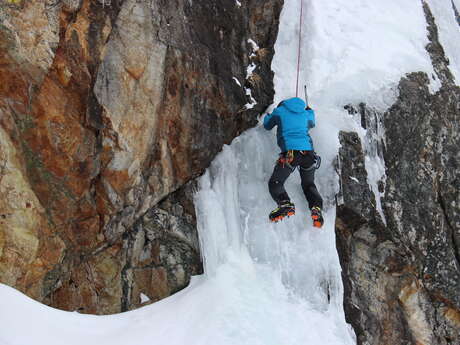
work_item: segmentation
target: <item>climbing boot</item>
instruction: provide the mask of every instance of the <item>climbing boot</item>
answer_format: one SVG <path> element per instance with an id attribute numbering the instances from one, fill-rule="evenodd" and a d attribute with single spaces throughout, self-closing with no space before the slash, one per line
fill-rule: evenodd
<path id="1" fill-rule="evenodd" d="M 287 216 L 291 216 L 295 215 L 295 207 L 293 203 L 289 201 L 285 201 L 280 203 L 277 208 L 270 213 L 269 218 L 271 222 L 277 222 L 281 220 L 285 217 Z"/>
<path id="2" fill-rule="evenodd" d="M 311 217 L 313 221 L 313 226 L 319 228 L 320 228 L 323 226 L 324 220 L 322 216 L 321 208 L 316 206 L 311 209 Z"/>

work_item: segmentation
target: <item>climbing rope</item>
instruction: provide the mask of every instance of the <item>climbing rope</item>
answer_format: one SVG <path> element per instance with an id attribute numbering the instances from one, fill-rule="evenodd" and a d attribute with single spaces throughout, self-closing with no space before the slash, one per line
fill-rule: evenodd
<path id="1" fill-rule="evenodd" d="M 299 27 L 299 35 L 298 50 L 297 69 L 296 91 L 296 97 L 298 97 L 299 76 L 300 72 L 300 67 L 301 47 L 302 28 L 303 10 L 303 0 L 300 0 L 301 6 L 300 16 Z"/>

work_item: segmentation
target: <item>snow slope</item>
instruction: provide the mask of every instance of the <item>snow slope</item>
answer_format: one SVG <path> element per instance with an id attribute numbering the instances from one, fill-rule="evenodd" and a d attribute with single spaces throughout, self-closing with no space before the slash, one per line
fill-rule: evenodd
<path id="1" fill-rule="evenodd" d="M 324 228 L 319 231 L 311 226 L 305 200 L 300 190 L 298 172 L 287 181 L 287 189 L 297 207 L 297 215 L 279 224 L 269 224 L 266 217 L 274 205 L 267 191 L 267 183 L 278 152 L 273 132 L 267 132 L 260 126 L 248 131 L 224 148 L 200 181 L 200 188 L 196 196 L 197 216 L 206 274 L 193 279 L 189 287 L 171 297 L 136 311 L 110 316 L 92 316 L 63 312 L 41 305 L 10 288 L 0 285 L 0 345 L 81 345 L 130 344 L 211 345 L 350 345 L 355 343 L 353 333 L 345 322 L 342 307 L 342 289 L 339 263 L 335 247 L 334 226 L 335 211 L 334 196 L 338 189 L 338 179 L 332 164 L 339 148 L 338 135 L 339 130 L 356 130 L 364 138 L 366 134 L 356 121 L 343 110 L 345 104 L 363 102 L 378 109 L 384 109 L 395 100 L 395 87 L 401 76 L 408 72 L 421 70 L 434 75 L 426 50 L 426 26 L 420 1 L 305 0 L 302 49 L 301 84 L 308 83 L 311 105 L 316 110 L 317 126 L 311 133 L 317 150 L 323 158 L 323 164 L 317 175 L 318 187 L 326 202 L 326 220 Z M 285 0 L 273 67 L 275 71 L 276 103 L 285 98 L 295 94 L 299 0 Z M 446 42 L 453 29 L 447 10 L 450 0 L 430 0 L 430 4 L 437 2 L 435 13 L 446 26 L 440 34 Z M 370 156 L 366 161 L 372 185 L 383 174 L 379 158 Z M 439 82 L 433 78 L 432 90 L 439 88 Z"/>

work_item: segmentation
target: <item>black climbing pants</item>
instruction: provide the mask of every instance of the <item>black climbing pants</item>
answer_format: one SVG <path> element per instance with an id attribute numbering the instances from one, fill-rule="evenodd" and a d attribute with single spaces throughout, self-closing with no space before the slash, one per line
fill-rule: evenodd
<path id="1" fill-rule="evenodd" d="M 284 187 L 284 183 L 293 171 L 298 167 L 299 167 L 302 188 L 310 208 L 317 206 L 322 209 L 323 201 L 314 182 L 315 164 L 315 157 L 313 152 L 309 151 L 294 151 L 294 156 L 292 162 L 288 164 L 282 160 L 285 158 L 285 153 L 282 153 L 279 160 L 278 160 L 268 184 L 270 193 L 273 199 L 279 204 L 284 201 L 291 201 Z"/>

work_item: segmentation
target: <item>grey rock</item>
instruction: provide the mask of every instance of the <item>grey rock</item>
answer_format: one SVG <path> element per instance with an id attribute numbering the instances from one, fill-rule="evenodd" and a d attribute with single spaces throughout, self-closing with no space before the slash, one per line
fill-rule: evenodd
<path id="1" fill-rule="evenodd" d="M 63 10 L 69 12 L 69 13 L 73 13 L 77 11 L 81 8 L 82 2 L 84 0 L 62 0 L 62 2 Z"/>
<path id="2" fill-rule="evenodd" d="M 192 202 L 194 190 L 194 183 L 189 183 L 180 190 L 170 195 L 156 206 L 150 209 L 126 234 L 124 244 L 126 259 L 125 268 L 123 272 L 123 285 L 122 310 L 128 310 L 140 305 L 140 292 L 149 296 L 151 303 L 161 298 L 178 291 L 187 286 L 192 275 L 202 273 L 202 265 L 196 227 L 196 218 Z M 158 277 L 150 277 L 152 285 L 146 285 L 145 276 L 150 270 L 156 270 L 164 273 L 163 280 Z M 157 286 L 163 286 L 163 295 L 158 295 Z"/>
<path id="3" fill-rule="evenodd" d="M 429 79 L 425 73 L 412 73 L 400 80 L 398 101 L 383 114 L 376 114 L 382 119 L 385 132 L 385 143 L 374 142 L 378 155 L 384 157 L 386 169 L 386 178 L 382 203 L 386 224 L 380 218 L 374 203 L 375 195 L 368 186 L 364 162 L 365 151 L 356 133 L 341 133 L 340 161 L 342 202 L 337 209 L 336 235 L 345 291 L 344 304 L 346 317 L 356 331 L 358 344 L 386 345 L 391 344 L 410 344 L 451 345 L 460 343 L 460 268 L 459 254 L 460 222 L 459 194 L 460 186 L 458 116 L 460 112 L 460 88 L 455 84 L 442 48 L 437 38 L 437 28 L 428 6 L 424 4 L 427 19 L 430 42 L 427 48 L 442 86 L 438 92 L 431 94 L 428 88 Z M 369 132 L 375 132 L 379 127 L 369 126 L 368 115 L 373 112 L 364 105 L 357 106 L 347 105 L 350 114 L 362 117 L 362 125 Z M 374 134 L 367 134 L 365 146 L 380 137 Z M 351 180 L 353 176 L 358 182 Z"/>

